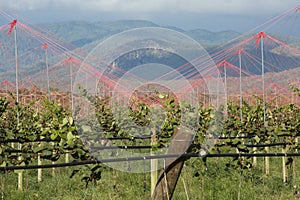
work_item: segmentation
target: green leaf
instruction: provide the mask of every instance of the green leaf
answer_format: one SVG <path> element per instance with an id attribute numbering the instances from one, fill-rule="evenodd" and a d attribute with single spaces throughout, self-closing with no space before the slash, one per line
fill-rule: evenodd
<path id="1" fill-rule="evenodd" d="M 50 140 L 55 140 L 58 136 L 58 135 L 57 131 L 56 131 L 52 133 L 50 137 L 52 139 Z"/>
<path id="2" fill-rule="evenodd" d="M 72 125 L 73 125 L 74 122 L 73 117 L 70 116 L 69 119 L 69 124 Z"/>
<path id="3" fill-rule="evenodd" d="M 73 132 L 68 132 L 67 135 L 67 140 L 73 140 L 75 138 L 73 134 L 71 133 Z"/>
<path id="4" fill-rule="evenodd" d="M 232 144 L 235 145 L 239 144 L 240 142 L 240 140 L 236 138 L 232 140 Z"/>
<path id="5" fill-rule="evenodd" d="M 46 149 L 48 149 L 43 146 L 38 146 L 38 147 L 33 149 L 34 154 L 35 153 L 39 153 Z"/>
<path id="6" fill-rule="evenodd" d="M 256 135 L 254 138 L 255 142 L 258 143 L 260 142 L 260 138 Z"/>
<path id="7" fill-rule="evenodd" d="M 7 163 L 6 161 L 3 161 L 0 166 L 3 167 L 5 167 Z"/>
<path id="8" fill-rule="evenodd" d="M 244 144 L 240 144 L 236 147 L 240 150 L 246 150 L 247 148 Z"/>
<path id="9" fill-rule="evenodd" d="M 66 126 L 64 125 L 68 124 L 69 121 L 68 118 L 64 118 L 63 121 L 63 122 L 62 126 Z"/>

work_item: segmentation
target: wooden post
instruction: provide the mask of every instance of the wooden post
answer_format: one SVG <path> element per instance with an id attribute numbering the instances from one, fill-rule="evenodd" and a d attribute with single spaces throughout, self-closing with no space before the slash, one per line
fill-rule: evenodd
<path id="1" fill-rule="evenodd" d="M 297 184 L 296 170 L 297 172 L 296 167 L 296 157 L 293 157 L 293 181 L 294 195 L 297 194 L 297 189 L 298 191 Z M 297 136 L 295 140 L 296 144 L 298 144 L 298 138 Z M 298 153 L 298 149 L 296 149 L 295 152 Z"/>
<path id="2" fill-rule="evenodd" d="M 282 168 L 283 182 L 286 183 L 287 181 L 287 176 L 286 166 L 285 162 L 286 164 L 285 158 L 283 155 L 282 160 Z M 283 147 L 282 149 L 282 153 L 285 153 L 285 149 Z"/>
<path id="3" fill-rule="evenodd" d="M 265 170 L 266 175 L 269 175 L 270 174 L 269 161 L 270 163 L 269 159 L 271 159 L 269 157 L 265 157 L 265 163 L 266 167 L 265 165 L 266 169 L 265 168 L 266 172 Z M 265 147 L 266 153 L 269 153 L 269 147 Z"/>
<path id="4" fill-rule="evenodd" d="M 55 176 L 55 168 L 53 166 L 52 171 L 52 176 Z M 55 142 L 50 142 L 52 143 L 52 146 L 56 145 L 53 143 Z M 52 160 L 52 164 L 55 164 L 54 160 L 53 162 Z M 53 156 L 55 153 L 55 151 L 53 151 Z"/>
<path id="5" fill-rule="evenodd" d="M 171 199 L 174 192 L 179 177 L 184 164 L 185 160 L 184 158 L 167 158 L 169 159 L 165 159 L 165 169 L 162 170 L 159 177 L 155 190 L 152 196 L 152 200 L 167 200 Z M 178 154 L 187 152 L 188 148 L 189 148 L 191 143 L 194 136 L 189 130 L 182 128 L 181 129 L 177 129 L 174 134 L 174 137 L 169 146 L 168 153 L 169 154 Z"/>
<path id="6" fill-rule="evenodd" d="M 18 173 L 18 188 L 19 190 L 23 190 L 23 172 L 21 169 Z M 18 149 L 21 150 L 22 148 L 22 146 L 19 142 L 18 144 Z M 20 160 L 22 160 L 22 156 L 21 155 L 17 158 Z"/>
<path id="7" fill-rule="evenodd" d="M 65 158 L 65 162 L 67 163 L 71 162 L 69 161 L 70 159 L 70 154 L 68 150 L 66 150 Z"/>
<path id="8" fill-rule="evenodd" d="M 157 159 L 153 159 L 150 161 L 151 169 L 151 196 L 152 196 L 156 186 L 158 174 L 157 167 L 158 169 L 158 163 Z M 151 146 L 156 145 L 157 143 L 156 136 L 155 132 L 153 132 L 151 138 Z M 152 151 L 151 149 L 151 155 L 154 155 Z"/>
<path id="9" fill-rule="evenodd" d="M 257 166 L 257 157 L 253 157 L 253 166 Z M 253 147 L 254 154 L 255 152 L 256 154 L 257 147 Z"/>
<path id="10" fill-rule="evenodd" d="M 38 182 L 41 182 L 42 180 L 42 169 L 40 168 L 38 168 Z M 38 165 L 42 165 L 41 157 L 41 153 L 38 153 Z M 42 144 L 37 145 L 40 147 L 41 145 Z"/>
<path id="11" fill-rule="evenodd" d="M 42 180 L 42 169 L 39 168 L 38 171 L 38 182 L 41 182 Z M 41 157 L 41 153 L 38 153 L 38 165 L 42 165 Z"/>

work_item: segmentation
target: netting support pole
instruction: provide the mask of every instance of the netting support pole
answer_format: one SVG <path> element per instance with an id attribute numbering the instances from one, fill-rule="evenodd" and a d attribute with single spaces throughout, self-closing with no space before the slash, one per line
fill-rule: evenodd
<path id="1" fill-rule="evenodd" d="M 73 114 L 74 108 L 74 103 L 73 88 L 73 67 L 71 61 L 71 59 L 69 64 L 70 74 L 70 88 L 71 92 L 70 90 L 71 100 L 71 111 Z M 65 158 L 65 162 L 68 163 L 70 162 L 70 154 L 68 150 L 66 150 Z"/>
<path id="2" fill-rule="evenodd" d="M 274 89 L 275 95 L 276 100 L 275 98 L 276 106 L 277 108 L 278 106 L 278 99 L 277 88 L 275 87 Z"/>
<path id="3" fill-rule="evenodd" d="M 242 53 L 240 49 L 238 54 L 239 58 L 239 84 L 240 88 L 239 86 L 240 92 L 240 119 L 242 123 L 243 121 L 243 116 L 242 109 L 243 105 L 242 100 L 243 99 L 242 92 L 242 57 L 241 53 Z"/>
<path id="4" fill-rule="evenodd" d="M 264 44 L 263 35 L 261 35 L 260 37 L 261 41 L 260 39 L 261 45 L 261 59 L 262 75 L 262 92 L 263 114 L 263 121 L 265 127 L 266 125 L 266 106 L 265 89 L 265 73 L 264 56 Z"/>
<path id="5" fill-rule="evenodd" d="M 220 78 L 220 72 L 218 72 L 217 83 L 217 109 L 219 109 L 220 104 L 219 106 L 219 101 L 220 95 L 219 97 L 220 93 L 219 89 L 220 85 L 220 82 L 219 84 Z"/>
<path id="6" fill-rule="evenodd" d="M 15 77 L 16 91 L 16 98 L 17 106 L 20 106 L 18 105 L 19 101 L 19 79 L 18 72 L 19 74 L 18 67 L 19 69 L 18 56 L 18 50 L 17 35 L 17 31 L 16 26 L 15 24 L 13 31 L 14 29 L 14 39 L 15 57 L 15 67 L 16 73 Z M 23 189 L 22 184 L 23 186 L 23 173 L 20 171 L 18 174 L 18 189 L 21 190 Z M 19 110 L 17 107 L 17 129 L 19 129 L 19 123 L 20 125 L 19 118 Z M 18 143 L 18 148 L 20 151 L 22 147 L 20 143 Z M 17 158 L 20 160 L 23 158 L 20 156 Z"/>
<path id="7" fill-rule="evenodd" d="M 228 64 L 224 63 L 224 77 L 225 91 L 225 116 L 227 119 L 228 107 L 228 95 L 227 80 L 227 71 L 226 67 L 227 67 L 226 65 Z"/>
<path id="8" fill-rule="evenodd" d="M 16 24 L 14 27 L 14 40 L 15 56 L 15 72 L 16 72 L 15 76 L 16 92 L 16 100 L 18 104 L 19 101 L 19 81 L 18 72 L 19 74 L 18 69 L 19 68 L 18 61 L 18 50 L 17 37 L 17 33 Z"/>
<path id="9" fill-rule="evenodd" d="M 73 102 L 74 104 L 73 94 L 73 68 L 70 60 L 69 70 L 70 68 L 70 88 L 71 92 L 70 90 L 71 98 L 71 110 L 73 113 L 74 106 Z"/>
<path id="10" fill-rule="evenodd" d="M 5 88 L 6 94 L 6 98 L 8 98 L 8 86 L 7 82 Z"/>
<path id="11" fill-rule="evenodd" d="M 48 100 L 51 100 L 50 86 L 49 73 L 48 57 L 48 50 L 46 47 L 45 52 L 45 58 L 46 70 L 47 82 L 47 86 Z"/>
<path id="12" fill-rule="evenodd" d="M 265 89 L 265 68 L 264 51 L 264 37 L 262 33 L 260 36 L 260 41 L 261 57 L 261 73 L 262 89 L 262 98 L 264 117 L 263 115 L 264 126 L 266 126 L 266 106 Z"/>
<path id="13" fill-rule="evenodd" d="M 264 57 L 264 35 L 262 34 L 260 35 L 261 51 L 261 58 L 262 76 L 262 94 L 263 112 L 263 124 L 265 128 L 267 126 L 266 121 L 266 105 L 265 88 L 265 74 Z M 266 157 L 265 159 L 266 175 L 269 175 L 269 157 Z M 265 148 L 268 153 L 269 149 L 269 148 L 265 147 L 267 148 Z"/>

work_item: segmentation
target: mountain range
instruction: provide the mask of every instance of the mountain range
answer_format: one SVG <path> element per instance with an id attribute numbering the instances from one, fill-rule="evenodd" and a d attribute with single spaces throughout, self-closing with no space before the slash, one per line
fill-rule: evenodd
<path id="1" fill-rule="evenodd" d="M 139 20 L 120 20 L 122 21 L 100 22 L 94 22 L 76 21 L 47 24 L 43 24 L 41 25 L 51 32 L 76 46 L 84 49 L 89 52 L 98 44 L 105 39 L 113 35 L 130 29 L 146 27 L 162 27 L 159 25 L 149 21 Z M 220 46 L 229 41 L 242 35 L 242 34 L 235 31 L 229 30 L 214 32 L 204 29 L 184 30 L 177 27 L 163 27 L 164 28 L 168 28 L 179 32 L 191 37 L 193 39 L 200 43 L 210 54 L 216 49 L 221 50 L 229 47 L 225 45 L 221 49 Z M 298 60 L 300 64 L 299 56 L 296 55 L 291 51 L 282 52 L 282 48 L 265 43 L 265 52 L 266 62 L 272 63 L 275 56 L 276 57 L 280 57 L 277 68 L 273 70 L 266 69 L 266 72 L 271 71 L 279 71 L 288 69 L 298 67 Z M 270 34 L 274 37 L 287 43 L 291 44 L 296 47 L 300 47 L 300 39 L 295 37 L 282 35 Z M 259 57 L 259 51 L 253 47 L 247 49 L 251 55 L 255 55 Z M 256 68 L 254 68 L 249 71 L 254 74 L 258 74 L 262 72 Z M 238 66 L 238 59 L 233 59 L 231 64 Z M 244 35 L 241 39 L 236 41 L 237 43 L 248 35 Z M 222 60 L 215 60 L 216 64 Z M 282 55 L 278 56 L 279 52 Z"/>
<path id="2" fill-rule="evenodd" d="M 73 21 L 64 22 L 47 24 L 40 24 L 54 34 L 59 36 L 79 47 L 82 47 L 93 42 L 102 40 L 117 33 L 131 29 L 135 28 L 150 27 L 163 27 L 159 25 L 149 21 L 139 20 L 119 20 L 121 21 L 99 22 Z M 185 30 L 175 27 L 167 26 L 163 28 L 168 28 L 185 34 L 206 46 L 218 45 L 236 37 L 240 35 L 238 32 L 229 30 L 217 32 L 214 32 L 203 29 Z"/>
<path id="3" fill-rule="evenodd" d="M 78 47 L 87 51 L 88 52 L 94 48 L 98 43 L 113 35 L 133 28 L 152 27 L 163 27 L 150 21 L 138 20 L 122 20 L 120 21 L 96 22 L 76 21 L 72 21 L 40 24 L 36 27 L 42 27 L 57 38 L 72 44 L 74 51 Z M 284 84 L 285 86 L 289 80 L 288 76 L 294 78 L 300 76 L 298 68 L 299 66 L 300 60 L 298 55 L 294 55 L 290 52 L 286 52 L 279 56 L 277 55 L 282 52 L 283 49 L 266 44 L 265 49 L 266 63 L 268 62 L 272 63 L 275 57 L 277 59 L 276 68 L 274 69 L 266 68 L 266 72 L 274 72 L 289 71 L 291 68 L 291 76 L 286 72 L 284 72 Z M 214 32 L 204 29 L 184 30 L 177 27 L 165 27 L 185 34 L 202 44 L 208 52 L 237 37 L 243 35 L 235 31 L 227 30 L 218 32 Z M 25 56 L 22 66 L 25 71 L 27 78 L 39 73 L 45 69 L 44 54 L 40 47 L 34 52 L 31 51 L 33 49 L 39 44 L 19 33 L 19 38 L 22 42 L 19 43 L 20 57 Z M 1 66 L 7 66 L 13 59 L 13 48 L 11 48 L 10 53 L 7 53 L 0 51 L 0 75 L 4 78 L 13 80 L 14 76 L 14 71 L 12 67 L 8 69 Z M 129 67 L 136 66 L 136 64 L 142 64 L 152 62 L 157 60 L 152 58 L 153 52 L 149 52 L 138 52 L 143 61 L 131 60 L 132 56 L 131 54 L 123 56 L 123 60 L 119 60 L 119 62 L 128 63 L 128 67 L 123 63 L 124 69 L 129 70 Z M 163 57 L 163 64 L 174 66 L 180 66 L 181 61 L 183 64 L 185 60 L 169 59 L 173 56 L 162 52 L 156 51 L 156 56 Z M 248 67 L 249 72 L 257 75 L 261 74 L 260 66 L 260 62 L 252 63 Z M 289 44 L 298 47 L 300 46 L 300 39 L 291 37 L 289 39 Z M 253 48 L 249 51 L 252 55 L 259 56 L 259 52 Z M 27 57 L 26 49 L 40 56 L 33 56 Z M 238 66 L 238 60 L 237 57 L 230 62 L 234 65 Z M 7 37 L 6 32 L 0 35 L 0 40 L 4 41 L 3 37 Z M 54 72 L 57 74 L 69 74 L 66 68 L 64 72 Z M 286 38 L 286 36 L 278 35 L 273 36 L 280 39 Z M 228 76 L 237 77 L 236 72 L 233 72 L 233 74 Z M 179 63 L 173 63 L 169 60 L 173 60 Z M 6 54 L 10 54 L 9 60 L 8 58 Z M 215 60 L 216 64 L 221 60 Z M 224 77 L 224 69 L 221 69 Z M 60 60 L 58 58 L 53 64 Z M 226 73 L 230 73 L 229 69 Z M 227 48 L 227 45 L 222 48 Z"/>

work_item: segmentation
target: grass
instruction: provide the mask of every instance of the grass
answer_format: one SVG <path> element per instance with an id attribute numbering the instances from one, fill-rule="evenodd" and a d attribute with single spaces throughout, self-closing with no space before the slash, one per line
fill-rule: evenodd
<path id="1" fill-rule="evenodd" d="M 296 185 L 299 187 L 300 179 L 297 175 L 295 180 L 293 180 L 293 168 L 288 169 L 289 177 L 287 183 L 283 183 L 281 171 L 281 158 L 271 158 L 270 173 L 269 177 L 263 174 L 263 162 L 262 158 L 258 158 L 258 165 L 250 170 L 244 170 L 242 177 L 239 170 L 224 167 L 229 158 L 213 158 L 209 159 L 207 165 L 208 167 L 206 171 L 198 177 L 193 176 L 198 169 L 195 163 L 199 161 L 194 158 L 186 162 L 178 182 L 173 198 L 175 200 L 190 199 L 227 199 L 238 199 L 239 184 L 241 184 L 240 191 L 240 199 L 267 199 L 278 200 L 295 199 L 293 186 Z M 37 183 L 37 170 L 30 170 L 24 171 L 24 178 L 23 191 L 17 190 L 17 173 L 11 172 L 1 176 L 2 193 L 4 191 L 4 199 L 15 200 L 43 200 L 80 200 L 85 199 L 89 200 L 108 199 L 150 199 L 150 173 L 141 173 L 139 174 L 122 172 L 110 169 L 103 171 L 102 178 L 96 185 L 92 184 L 85 188 L 85 183 L 81 181 L 79 176 L 76 176 L 71 179 L 69 177 L 74 168 L 63 168 L 55 170 L 55 176 L 52 176 L 52 169 L 43 170 L 43 182 Z M 300 167 L 298 160 L 295 167 Z"/>

